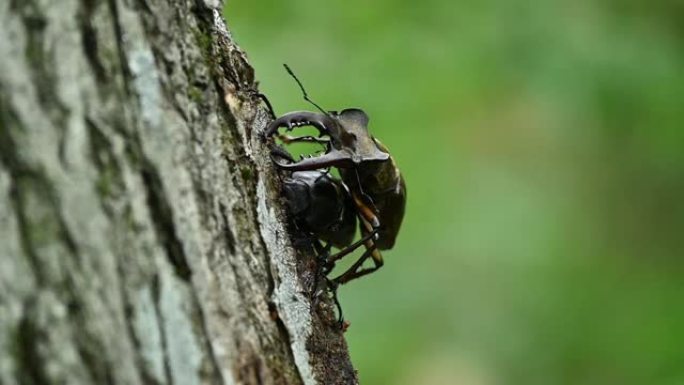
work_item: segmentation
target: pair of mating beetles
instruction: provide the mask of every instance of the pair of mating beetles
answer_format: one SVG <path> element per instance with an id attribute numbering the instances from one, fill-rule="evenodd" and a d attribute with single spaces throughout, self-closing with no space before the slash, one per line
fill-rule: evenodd
<path id="1" fill-rule="evenodd" d="M 383 265 L 383 258 L 380 251 L 393 248 L 404 215 L 406 199 L 406 186 L 402 176 L 387 148 L 368 132 L 369 117 L 361 109 L 351 108 L 340 112 L 326 111 L 310 100 L 302 84 L 286 64 L 286 69 L 299 85 L 306 100 L 316 107 L 320 112 L 299 111 L 288 113 L 276 119 L 269 102 L 274 119 L 265 129 L 265 137 L 271 141 L 272 149 L 271 155 L 276 166 L 292 173 L 284 182 L 284 194 L 291 212 L 300 225 L 327 245 L 323 246 L 317 241 L 313 243 L 319 254 L 319 272 L 324 274 L 338 309 L 340 324 L 343 319 L 336 292 L 338 286 L 375 271 Z M 325 148 L 325 154 L 296 161 L 272 140 L 275 135 L 286 144 L 298 142 L 321 143 Z M 333 279 L 327 277 L 337 261 L 356 250 L 362 245 L 366 249 L 359 259 L 343 273 Z M 285 126 L 288 132 L 299 126 L 314 126 L 319 132 L 319 137 L 307 136 L 294 137 L 279 134 L 278 129 Z M 353 243 L 358 217 L 361 239 Z M 329 174 L 330 167 L 338 168 L 341 180 Z M 364 262 L 371 257 L 373 267 L 363 267 Z M 332 245 L 339 249 L 337 253 L 330 255 Z"/>

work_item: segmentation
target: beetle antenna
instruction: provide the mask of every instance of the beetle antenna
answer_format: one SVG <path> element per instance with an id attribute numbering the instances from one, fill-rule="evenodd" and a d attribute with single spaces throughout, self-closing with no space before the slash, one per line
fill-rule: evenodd
<path id="1" fill-rule="evenodd" d="M 305 100 L 313 105 L 319 110 L 326 115 L 328 115 L 328 112 L 326 111 L 308 97 L 308 95 L 302 83 L 287 64 L 283 64 L 287 72 L 292 76 L 299 86 L 303 94 L 303 96 Z"/>

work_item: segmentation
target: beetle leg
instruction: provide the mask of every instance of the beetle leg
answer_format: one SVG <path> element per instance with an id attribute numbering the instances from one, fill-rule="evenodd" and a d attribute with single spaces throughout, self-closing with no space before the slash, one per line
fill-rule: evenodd
<path id="1" fill-rule="evenodd" d="M 344 284 L 352 280 L 369 274 L 379 269 L 384 263 L 382 255 L 373 241 L 369 238 L 365 242 L 366 251 L 364 253 L 348 270 L 333 280 L 338 284 Z M 372 227 L 367 221 L 362 218 L 361 220 L 362 230 L 366 235 L 364 238 L 377 233 L 378 227 Z M 374 265 L 373 267 L 360 269 L 363 264 L 370 256 L 373 259 Z"/>
<path id="2" fill-rule="evenodd" d="M 354 168 L 354 172 L 357 180 L 358 191 L 361 196 L 361 199 L 355 195 L 353 197 L 355 202 L 359 207 L 363 206 L 367 206 L 366 208 L 371 210 L 372 213 L 377 213 L 378 211 L 372 199 L 363 189 L 359 174 L 357 168 Z M 366 217 L 370 217 L 371 215 L 366 215 Z M 365 200 L 365 205 L 364 203 Z"/>
<path id="3" fill-rule="evenodd" d="M 317 259 L 316 274 L 316 281 L 319 278 L 317 277 L 326 276 L 334 266 L 334 263 L 331 265 L 328 258 L 332 247 L 332 242 L 328 241 L 324 247 L 320 241 L 316 240 L 316 242 L 314 243 L 317 254 L 316 259 Z"/>
<path id="4" fill-rule="evenodd" d="M 339 285 L 332 280 L 327 279 L 328 288 L 332 294 L 332 298 L 338 312 L 338 318 L 337 322 L 342 330 L 344 326 L 344 320 L 342 308 L 338 298 L 338 289 Z"/>
<path id="5" fill-rule="evenodd" d="M 313 242 L 313 244 L 314 248 L 317 254 L 317 259 L 320 260 L 325 260 L 325 259 L 329 253 L 332 247 L 332 246 L 331 242 L 326 242 L 325 246 L 323 246 L 320 240 L 316 239 Z"/>
<path id="6" fill-rule="evenodd" d="M 372 239 L 376 234 L 377 230 L 374 230 L 366 234 L 358 241 L 344 248 L 344 249 L 333 255 L 328 257 L 325 264 L 332 265 L 339 260 L 354 251 L 361 246 Z"/>
<path id="7" fill-rule="evenodd" d="M 270 102 L 266 96 L 262 93 L 260 92 L 256 92 L 256 96 L 263 101 L 266 105 L 272 118 L 272 119 L 276 119 L 276 116 L 273 108 Z"/>
<path id="8" fill-rule="evenodd" d="M 339 285 L 344 284 L 356 278 L 369 274 L 378 269 L 382 266 L 382 257 L 377 250 L 375 244 L 370 240 L 377 230 L 375 230 L 365 235 L 359 242 L 355 243 L 356 247 L 355 248 L 365 243 L 367 248 L 362 255 L 349 269 L 339 276 L 333 279 L 326 279 L 328 283 L 328 287 L 332 294 L 332 299 L 338 310 L 338 322 L 340 329 L 344 329 L 344 319 L 342 309 L 338 297 L 338 289 Z M 372 257 L 375 262 L 375 267 L 358 270 L 369 257 Z M 375 256 L 376 252 L 380 258 L 379 263 Z"/>
<path id="9" fill-rule="evenodd" d="M 371 273 L 379 269 L 384 265 L 381 254 L 377 250 L 375 244 L 372 244 L 356 262 L 346 271 L 336 278 L 332 279 L 333 282 L 339 285 L 344 284 L 352 280 Z M 373 260 L 376 266 L 359 270 L 363 264 L 369 257 L 373 257 Z M 376 259 L 376 252 L 380 259 Z"/>
<path id="10" fill-rule="evenodd" d="M 374 272 L 383 266 L 384 262 L 382 260 L 378 261 L 375 259 L 373 259 L 375 264 L 373 267 L 365 268 L 357 271 L 346 273 L 339 277 L 333 280 L 339 284 L 344 284 L 354 279 L 359 278 L 366 275 Z M 373 253 L 369 253 L 370 256 Z"/>
<path id="11" fill-rule="evenodd" d="M 329 272 L 331 268 L 327 262 L 327 257 L 329 256 L 332 246 L 332 242 L 327 242 L 324 247 L 317 238 L 313 243 L 316 254 L 317 263 L 314 278 L 310 292 L 310 297 L 315 308 L 315 306 L 323 290 L 318 290 L 320 278 L 323 277 L 327 280 L 326 276 Z"/>
<path id="12" fill-rule="evenodd" d="M 355 279 L 371 273 L 382 267 L 384 263 L 382 255 L 373 241 L 376 237 L 380 226 L 379 220 L 369 207 L 364 204 L 354 193 L 353 197 L 358 209 L 362 228 L 361 229 L 365 235 L 359 242 L 364 243 L 366 250 L 362 256 L 345 272 L 333 280 L 338 284 L 343 284 Z M 366 268 L 359 270 L 363 264 L 371 256 L 374 263 L 374 267 Z"/>
<path id="13" fill-rule="evenodd" d="M 372 208 L 365 204 L 358 194 L 354 193 L 353 192 L 352 197 L 357 208 L 361 219 L 362 219 L 362 223 L 366 229 L 366 230 L 370 231 L 369 226 L 373 229 L 379 229 L 380 225 L 379 219 Z"/>

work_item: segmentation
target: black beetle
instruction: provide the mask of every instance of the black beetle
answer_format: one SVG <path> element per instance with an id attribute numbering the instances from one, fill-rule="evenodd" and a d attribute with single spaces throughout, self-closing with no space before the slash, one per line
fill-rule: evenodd
<path id="1" fill-rule="evenodd" d="M 325 171 L 314 170 L 294 172 L 283 181 L 283 191 L 289 211 L 293 214 L 302 228 L 314 234 L 323 241 L 341 249 L 351 244 L 355 234 L 357 220 L 356 219 L 355 206 L 348 189 L 341 181 L 333 177 Z"/>

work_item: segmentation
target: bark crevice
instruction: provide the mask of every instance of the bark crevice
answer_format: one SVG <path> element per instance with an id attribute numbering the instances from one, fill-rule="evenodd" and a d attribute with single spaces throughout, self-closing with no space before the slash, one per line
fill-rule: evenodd
<path id="1" fill-rule="evenodd" d="M 168 260 L 173 267 L 177 276 L 188 282 L 192 273 L 183 250 L 183 245 L 178 236 L 172 215 L 172 208 L 164 192 L 164 187 L 158 173 L 150 162 L 145 162 L 142 171 L 142 179 L 145 187 L 147 198 L 147 202 L 155 229 L 158 238 L 165 249 Z"/>

